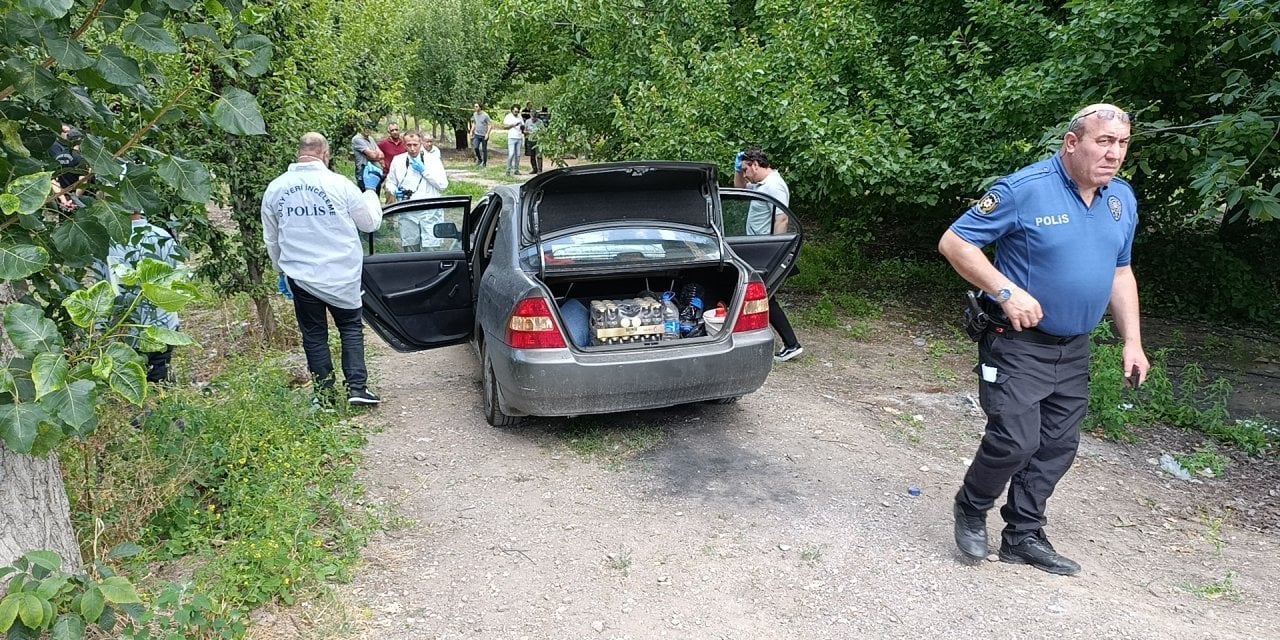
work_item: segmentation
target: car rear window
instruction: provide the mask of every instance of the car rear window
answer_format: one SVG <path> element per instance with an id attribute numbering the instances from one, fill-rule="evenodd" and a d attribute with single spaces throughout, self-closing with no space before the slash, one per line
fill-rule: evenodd
<path id="1" fill-rule="evenodd" d="M 547 269 L 555 271 L 570 270 L 577 268 L 596 268 L 603 265 L 621 265 L 650 266 L 721 260 L 719 243 L 716 238 L 701 234 L 677 230 L 650 228 L 613 228 L 571 234 L 543 241 L 542 248 Z M 526 248 L 521 254 L 522 263 L 533 270 L 539 267 L 536 246 Z"/>

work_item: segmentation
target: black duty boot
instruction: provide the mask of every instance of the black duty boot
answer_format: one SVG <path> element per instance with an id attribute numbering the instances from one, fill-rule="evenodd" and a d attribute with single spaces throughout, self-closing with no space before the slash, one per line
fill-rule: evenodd
<path id="1" fill-rule="evenodd" d="M 984 559 L 988 553 L 988 540 L 985 517 L 968 515 L 959 503 L 954 503 L 953 512 L 955 521 L 954 528 L 955 542 L 960 551 L 966 556 L 972 559 Z"/>
<path id="2" fill-rule="evenodd" d="M 1082 570 L 1079 564 L 1057 553 L 1044 535 L 1040 534 L 1029 536 L 1017 544 L 1012 545 L 1003 540 L 999 552 L 999 559 L 1003 562 L 1014 564 L 1028 564 L 1047 572 L 1055 574 L 1068 576 L 1077 574 Z"/>

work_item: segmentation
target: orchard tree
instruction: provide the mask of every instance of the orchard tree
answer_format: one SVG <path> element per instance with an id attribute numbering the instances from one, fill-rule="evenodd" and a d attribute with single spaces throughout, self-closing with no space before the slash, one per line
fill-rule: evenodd
<path id="1" fill-rule="evenodd" d="M 64 558 L 63 565 L 74 570 L 82 564 L 54 451 L 64 441 L 86 437 L 97 428 L 97 404 L 109 395 L 140 405 L 147 393 L 143 358 L 130 344 L 145 351 L 191 342 L 179 333 L 131 324 L 132 309 L 144 299 L 164 309 L 178 310 L 196 295 L 167 265 L 148 260 L 123 276 L 121 292 L 92 275 L 92 265 L 105 258 L 110 244 L 130 241 L 132 212 L 162 216 L 175 202 L 205 203 L 210 197 L 210 174 L 185 148 L 153 145 L 158 130 L 180 127 L 204 133 L 206 141 L 214 129 L 244 137 L 265 132 L 255 98 L 237 85 L 264 68 L 263 59 L 271 44 L 265 36 L 251 34 L 242 18 L 253 11 L 237 2 L 193 4 L 191 0 L 21 0 L 0 9 L 5 38 L 0 48 L 0 284 L 4 288 L 0 373 L 0 565 L 31 549 L 52 549 Z M 75 183 L 62 190 L 50 181 L 61 169 L 48 152 L 66 122 L 85 133 L 78 151 L 85 163 L 69 170 Z M 59 197 L 83 192 L 82 205 L 71 209 L 59 206 Z M 214 88 L 207 79 L 214 70 L 228 80 Z"/>
<path id="2" fill-rule="evenodd" d="M 519 73 L 508 54 L 508 36 L 492 25 L 509 25 L 511 20 L 498 13 L 493 0 L 441 0 L 434 3 L 418 5 L 413 18 L 416 48 L 408 70 L 408 96 L 415 112 L 450 127 L 455 136 L 456 148 L 464 149 L 468 147 L 467 132 L 474 102 L 487 104 L 502 85 Z"/>
<path id="3" fill-rule="evenodd" d="M 215 66 L 202 75 L 209 91 L 220 92 L 237 85 L 259 102 L 261 117 L 255 125 L 271 134 L 267 136 L 245 136 L 233 129 L 207 140 L 202 131 L 171 129 L 164 134 L 175 145 L 198 148 L 198 156 L 218 178 L 215 199 L 231 216 L 232 229 L 212 225 L 203 211 L 186 209 L 180 218 L 188 246 L 204 257 L 197 272 L 223 294 L 248 293 L 253 300 L 263 339 L 277 342 L 282 336 L 270 303 L 277 282 L 263 243 L 260 216 L 261 196 L 270 181 L 282 173 L 295 158 L 298 141 L 308 131 L 318 131 L 328 138 L 334 159 L 350 153 L 350 138 L 360 121 L 371 120 L 394 104 L 403 91 L 402 73 L 411 56 L 394 55 L 388 52 L 417 49 L 409 26 L 410 0 L 362 0 L 354 3 L 335 0 L 284 0 L 246 9 L 241 15 L 254 32 L 241 37 L 239 46 L 252 51 L 251 68 L 239 70 Z"/>

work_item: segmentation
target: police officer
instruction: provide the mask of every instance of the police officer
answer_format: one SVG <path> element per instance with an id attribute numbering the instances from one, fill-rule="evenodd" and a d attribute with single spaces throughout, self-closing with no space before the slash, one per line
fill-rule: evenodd
<path id="1" fill-rule="evenodd" d="M 362 252 L 359 231 L 370 233 L 381 227 L 382 211 L 376 192 L 383 173 L 377 162 L 368 162 L 363 180 L 366 190 L 362 192 L 348 179 L 327 169 L 331 153 L 325 137 L 312 131 L 301 138 L 296 162 L 269 184 L 262 201 L 261 212 L 264 239 L 273 267 L 284 275 L 292 295 L 309 370 L 315 380 L 316 400 L 322 402 L 334 386 L 334 369 L 328 345 L 327 311 L 333 318 L 342 340 L 342 366 L 350 405 L 377 405 L 381 400 L 367 389 L 367 372 L 364 355 L 361 290 Z"/>
<path id="2" fill-rule="evenodd" d="M 1008 482 L 1008 497 L 1000 513 L 1006 523 L 998 555 L 1003 562 L 1031 565 L 1052 573 L 1073 576 L 1081 566 L 1056 552 L 1044 533 L 1046 501 L 1075 458 L 1088 399 L 1089 337 L 1109 305 L 1123 345 L 1123 370 L 1137 373 L 1134 385 L 1144 381 L 1149 366 L 1140 337 L 1138 288 L 1130 266 L 1132 242 L 1137 221 L 1135 193 L 1127 182 L 1117 177 L 1130 143 L 1131 116 L 1112 104 L 1095 104 L 1078 111 L 1070 122 L 1059 153 L 1002 179 L 944 233 L 938 248 L 960 275 L 985 292 L 984 306 L 999 322 L 979 340 L 980 402 L 988 418 L 985 435 L 954 501 L 955 541 L 963 554 L 975 559 L 988 555 L 985 516 Z M 994 266 L 980 249 L 992 243 L 997 250 Z"/>

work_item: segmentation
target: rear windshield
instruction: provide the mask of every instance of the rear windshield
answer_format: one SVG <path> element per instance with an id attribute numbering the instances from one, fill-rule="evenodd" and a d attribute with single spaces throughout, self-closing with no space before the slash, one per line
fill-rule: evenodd
<path id="1" fill-rule="evenodd" d="M 719 242 L 713 237 L 686 231 L 651 228 L 614 228 L 576 233 L 544 241 L 542 246 L 547 269 L 558 271 L 580 268 L 596 268 L 603 265 L 621 265 L 650 266 L 721 260 Z M 521 262 L 535 271 L 539 266 L 535 245 L 521 252 Z"/>

